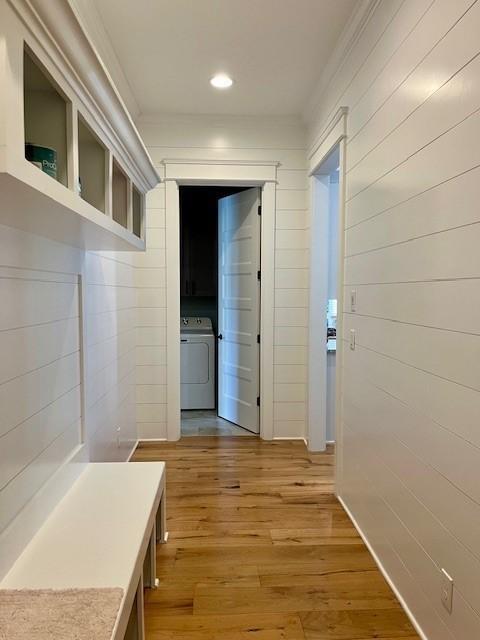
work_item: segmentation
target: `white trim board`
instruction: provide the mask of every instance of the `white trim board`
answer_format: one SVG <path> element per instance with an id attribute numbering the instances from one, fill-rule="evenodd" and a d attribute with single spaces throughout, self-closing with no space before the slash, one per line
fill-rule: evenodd
<path id="1" fill-rule="evenodd" d="M 166 233 L 167 286 L 167 439 L 172 441 L 179 440 L 181 431 L 180 390 L 180 270 L 179 185 L 242 186 L 260 186 L 262 190 L 261 243 L 261 270 L 262 274 L 260 326 L 261 336 L 260 363 L 260 437 L 270 441 L 273 437 L 273 399 L 274 395 L 273 370 L 274 335 L 275 229 L 276 187 L 278 161 L 265 162 L 225 161 L 211 162 L 176 159 L 172 160 L 164 159 L 162 163 L 165 173 Z"/>
<path id="2" fill-rule="evenodd" d="M 328 218 L 325 214 L 325 210 L 328 206 L 328 197 L 321 174 L 322 165 L 338 146 L 339 152 L 338 228 L 337 335 L 342 335 L 344 268 L 345 168 L 346 121 L 348 110 L 344 107 L 340 107 L 330 122 L 310 159 L 310 169 L 309 174 L 311 199 L 310 208 L 310 280 L 316 279 L 315 287 L 310 287 L 309 321 L 308 412 L 307 432 L 309 450 L 318 451 L 325 450 L 327 433 L 326 420 L 327 352 L 323 342 L 318 340 L 318 327 L 324 326 L 327 295 L 328 265 Z M 341 413 L 343 341 L 337 341 L 336 361 L 335 422 L 335 437 L 337 445 L 336 470 L 336 485 L 341 476 L 342 460 L 342 428 Z"/>
<path id="3" fill-rule="evenodd" d="M 132 448 L 128 456 L 126 461 L 129 462 L 130 462 L 135 453 L 138 446 L 140 442 L 141 441 L 137 439 L 132 447 Z"/>
<path id="4" fill-rule="evenodd" d="M 429 640 L 421 628 L 415 617 L 401 594 L 387 572 L 377 554 L 370 543 L 367 537 L 341 496 L 337 496 L 338 499 L 351 521 L 356 530 L 359 534 L 368 550 L 372 556 L 378 568 L 386 581 L 394 593 L 401 606 L 418 634 L 422 640 Z"/>
<path id="5" fill-rule="evenodd" d="M 238 166 L 265 166 L 276 167 L 280 166 L 280 162 L 272 160 L 254 160 L 250 161 L 246 160 L 216 159 L 183 159 L 170 158 L 162 160 L 162 165 L 166 166 L 173 165 L 202 165 L 206 164 L 211 165 Z M 272 176 L 270 180 L 275 180 Z"/>
<path id="6" fill-rule="evenodd" d="M 310 168 L 309 172 L 309 176 L 313 175 L 318 172 L 320 166 L 328 156 L 336 145 L 347 135 L 347 121 L 348 107 L 340 107 L 328 123 L 323 132 L 314 145 L 308 155 Z"/>
<path id="7" fill-rule="evenodd" d="M 249 162 L 243 161 L 175 160 L 163 160 L 164 174 L 163 182 L 173 181 L 180 185 L 212 185 L 227 184 L 237 186 L 260 186 L 272 182 L 276 183 L 276 170 L 279 165 L 279 162 Z"/>

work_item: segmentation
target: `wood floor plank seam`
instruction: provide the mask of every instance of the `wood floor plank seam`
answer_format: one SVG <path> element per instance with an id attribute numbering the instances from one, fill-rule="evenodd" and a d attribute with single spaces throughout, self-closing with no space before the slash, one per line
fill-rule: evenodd
<path id="1" fill-rule="evenodd" d="M 139 444 L 133 461 L 165 461 L 167 472 L 167 524 L 170 534 L 169 542 L 157 548 L 159 588 L 145 594 L 147 640 L 365 640 L 418 640 L 416 633 L 334 493 L 334 451 L 331 445 L 325 453 L 310 454 L 302 441 L 263 441 L 258 438 L 192 436 L 176 442 Z"/>

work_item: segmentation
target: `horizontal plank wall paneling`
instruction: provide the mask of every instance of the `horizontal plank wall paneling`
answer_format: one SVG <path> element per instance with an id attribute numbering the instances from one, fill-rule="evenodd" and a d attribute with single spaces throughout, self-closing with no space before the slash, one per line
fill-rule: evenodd
<path id="1" fill-rule="evenodd" d="M 126 460 L 136 440 L 134 383 L 135 371 L 135 311 L 137 302 L 130 255 L 120 254 L 91 254 L 2 226 L 0 234 L 0 252 L 3 259 L 0 268 L 0 348 L 2 355 L 0 362 L 0 533 L 83 442 L 91 460 Z M 86 387 L 82 390 L 81 351 L 84 334 L 83 355 L 88 366 Z M 82 417 L 84 391 L 86 412 Z"/>
<path id="2" fill-rule="evenodd" d="M 279 161 L 276 210 L 275 270 L 274 437 L 303 437 L 305 433 L 306 359 L 305 355 L 308 296 L 308 236 L 306 232 L 306 211 L 308 204 L 305 134 L 303 126 L 295 120 L 283 119 L 184 117 L 159 118 L 143 116 L 137 123 L 150 153 L 160 172 L 162 160 L 166 158 L 209 160 Z M 137 417 L 139 438 L 166 438 L 167 371 L 166 352 L 166 295 L 165 286 L 167 269 L 165 239 L 165 187 L 161 184 L 147 197 L 147 253 L 135 257 L 138 312 L 137 317 Z M 286 380 L 285 361 L 289 349 L 298 363 Z"/>
<path id="3" fill-rule="evenodd" d="M 86 308 L 85 312 L 88 360 L 88 371 L 86 391 L 87 419 L 87 437 L 92 461 L 126 460 L 136 441 L 135 398 L 136 352 L 136 313 L 137 299 L 134 279 L 133 254 L 116 252 L 99 253 L 86 253 L 85 258 Z"/>
<path id="4" fill-rule="evenodd" d="M 39 488 L 78 445 L 81 438 L 80 346 L 80 305 L 78 275 L 66 271 L 73 265 L 70 261 L 65 264 L 60 255 L 57 264 L 49 263 L 55 270 L 33 269 L 33 263 L 22 269 L 22 253 L 27 250 L 30 238 L 25 235 L 2 227 L 0 238 L 0 251 L 9 243 L 16 242 L 18 254 L 17 259 L 0 268 L 0 296 L 2 300 L 0 315 L 0 408 L 0 532 L 4 529 Z"/>
<path id="5" fill-rule="evenodd" d="M 471 0 L 379 1 L 330 81 L 314 110 L 310 125 L 310 144 L 313 152 L 329 120 L 340 106 L 348 107 L 347 136 L 344 323 L 343 398 L 342 474 L 339 480 L 339 494 L 368 539 L 387 572 L 429 640 L 467 640 L 480 637 L 479 561 L 480 509 L 480 432 L 477 421 L 480 410 L 480 307 L 478 293 L 480 274 L 479 150 L 476 142 L 480 132 L 480 2 Z M 440 600 L 442 567 L 454 578 L 453 613 L 445 611 Z M 285 364 L 278 385 L 292 377 L 287 365 L 298 366 L 293 352 L 282 352 Z M 348 349 L 351 329 L 356 332 L 356 349 Z M 356 290 L 356 309 L 350 309 L 350 291 Z M 292 312 L 288 321 L 301 324 L 301 315 Z"/>

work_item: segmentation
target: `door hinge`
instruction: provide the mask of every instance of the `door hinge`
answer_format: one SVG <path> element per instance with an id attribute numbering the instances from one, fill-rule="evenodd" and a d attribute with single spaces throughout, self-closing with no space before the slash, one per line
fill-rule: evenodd
<path id="1" fill-rule="evenodd" d="M 260 407 L 260 396 L 258 396 L 257 399 L 257 406 Z"/>
<path id="2" fill-rule="evenodd" d="M 258 207 L 258 215 L 260 216 L 262 213 L 262 207 L 260 204 Z"/>
<path id="3" fill-rule="evenodd" d="M 257 343 L 260 344 L 260 334 L 257 334 Z"/>
<path id="4" fill-rule="evenodd" d="M 260 281 L 261 281 L 261 272 L 259 269 L 257 272 L 257 280 Z"/>

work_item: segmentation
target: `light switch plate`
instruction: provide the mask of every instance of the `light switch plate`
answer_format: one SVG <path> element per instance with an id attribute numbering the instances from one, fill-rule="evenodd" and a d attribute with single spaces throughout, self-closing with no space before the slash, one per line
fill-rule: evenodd
<path id="1" fill-rule="evenodd" d="M 356 290 L 351 290 L 350 293 L 350 311 L 352 312 L 356 312 L 357 298 L 357 294 Z"/>
<path id="2" fill-rule="evenodd" d="M 454 583 L 452 578 L 443 568 L 441 571 L 442 575 L 441 588 L 441 600 L 442 604 L 446 610 L 450 613 L 452 613 L 453 603 L 453 591 Z"/>
<path id="3" fill-rule="evenodd" d="M 350 331 L 350 348 L 351 350 L 355 350 L 356 344 L 356 336 L 355 331 L 356 330 L 352 329 Z"/>

